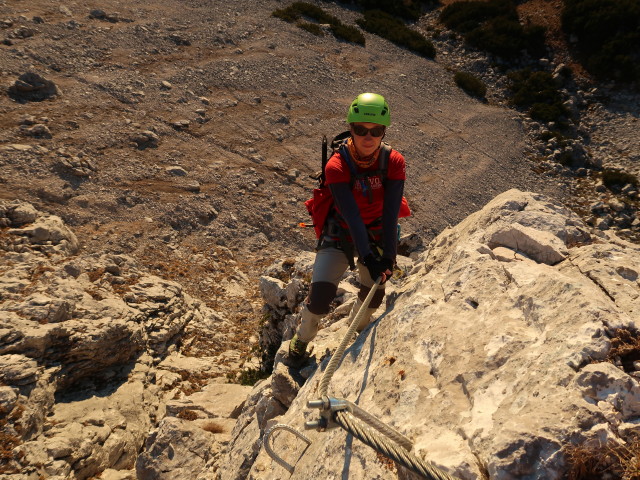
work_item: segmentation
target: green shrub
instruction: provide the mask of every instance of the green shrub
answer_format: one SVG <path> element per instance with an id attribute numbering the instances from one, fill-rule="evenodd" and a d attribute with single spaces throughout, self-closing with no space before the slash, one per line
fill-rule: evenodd
<path id="1" fill-rule="evenodd" d="M 542 71 L 532 71 L 529 69 L 525 69 L 509 73 L 508 77 L 511 83 L 510 88 L 513 94 L 510 102 L 517 106 L 528 109 L 528 113 L 533 119 L 546 122 L 557 121 L 569 113 L 562 103 L 562 98 L 557 88 L 555 81 L 550 73 Z"/>
<path id="2" fill-rule="evenodd" d="M 348 25 L 340 24 L 331 24 L 331 30 L 335 37 L 346 41 L 362 45 L 365 45 L 365 38 L 363 34 L 356 27 Z"/>
<path id="3" fill-rule="evenodd" d="M 585 66 L 586 69 L 600 79 L 609 79 L 629 82 L 640 79 L 640 68 L 638 64 L 639 60 L 630 55 L 617 54 L 613 52 L 609 52 L 612 48 L 604 47 L 601 52 L 591 55 L 586 59 Z"/>
<path id="4" fill-rule="evenodd" d="M 356 28 L 352 26 L 344 25 L 338 18 L 331 15 L 315 5 L 305 2 L 295 2 L 283 9 L 278 9 L 272 12 L 272 16 L 279 18 L 290 23 L 296 23 L 297 26 L 315 35 L 322 36 L 324 33 L 319 25 L 301 20 L 302 17 L 314 20 L 319 23 L 324 24 L 329 24 L 334 37 L 347 41 L 363 45 L 365 44 L 365 39 L 361 32 Z"/>
<path id="5" fill-rule="evenodd" d="M 301 22 L 297 24 L 299 28 L 301 28 L 317 36 L 324 36 L 324 33 L 322 29 L 318 24 L 306 22 Z"/>
<path id="6" fill-rule="evenodd" d="M 426 1 L 414 0 L 405 0 L 401 1 L 395 0 L 352 0 L 346 3 L 354 3 L 364 10 L 379 10 L 394 16 L 397 16 L 409 20 L 418 20 L 422 13 L 422 5 L 435 6 L 439 4 L 439 0 L 430 0 Z"/>
<path id="7" fill-rule="evenodd" d="M 487 89 L 486 85 L 479 79 L 470 73 L 464 72 L 455 72 L 454 79 L 455 83 L 468 94 L 477 97 L 481 98 L 485 98 L 486 93 Z"/>
<path id="8" fill-rule="evenodd" d="M 289 23 L 294 23 L 301 17 L 298 11 L 289 7 L 288 7 L 284 9 L 278 9 L 272 12 L 272 16 L 280 19 L 285 21 Z"/>
<path id="9" fill-rule="evenodd" d="M 237 381 L 240 385 L 251 386 L 255 385 L 258 381 L 269 377 L 271 373 L 263 371 L 259 369 L 249 368 L 249 369 L 241 371 L 239 377 Z"/>
<path id="10" fill-rule="evenodd" d="M 546 50 L 544 40 L 544 28 L 536 26 L 529 28 L 525 30 L 520 24 L 518 20 L 513 20 L 506 17 L 497 17 L 486 22 L 481 26 L 469 32 L 465 37 L 468 44 L 482 50 L 484 50 L 504 58 L 513 58 L 518 56 L 522 50 L 528 51 L 532 56 L 537 57 L 545 56 Z"/>
<path id="11" fill-rule="evenodd" d="M 565 0 L 562 15 L 562 29 L 569 35 L 575 35 L 578 41 L 576 45 L 585 68 L 598 78 L 631 81 L 640 79 L 640 2 L 636 0 Z"/>
<path id="12" fill-rule="evenodd" d="M 467 1 L 451 3 L 442 10 L 439 20 L 449 28 L 462 33 L 469 32 L 481 26 L 483 22 L 501 15 L 508 15 L 513 9 L 511 2 L 507 0 L 493 0 L 488 2 L 480 1 Z"/>
<path id="13" fill-rule="evenodd" d="M 491 0 L 487 2 L 481 1 L 468 1 L 452 3 L 443 9 L 440 19 L 446 26 L 463 34 L 466 42 L 473 47 L 486 51 L 505 58 L 513 58 L 519 55 L 522 50 L 528 51 L 532 56 L 537 57 L 543 56 L 546 52 L 544 40 L 544 27 L 534 26 L 526 28 L 520 24 L 518 14 L 513 1 L 509 0 Z"/>
<path id="14" fill-rule="evenodd" d="M 316 20 L 320 23 L 340 23 L 339 19 L 327 13 L 319 7 L 309 3 L 305 2 L 295 2 L 287 8 L 292 10 L 298 12 L 298 16 L 305 16 Z"/>
<path id="15" fill-rule="evenodd" d="M 529 114 L 532 119 L 543 122 L 550 122 L 557 121 L 566 114 L 562 104 L 533 103 L 528 111 Z"/>
<path id="16" fill-rule="evenodd" d="M 372 10 L 364 12 L 364 18 L 356 22 L 365 30 L 369 32 L 380 36 L 400 46 L 429 58 L 435 58 L 436 52 L 435 48 L 432 43 L 419 33 L 407 27 L 403 22 L 380 10 Z"/>

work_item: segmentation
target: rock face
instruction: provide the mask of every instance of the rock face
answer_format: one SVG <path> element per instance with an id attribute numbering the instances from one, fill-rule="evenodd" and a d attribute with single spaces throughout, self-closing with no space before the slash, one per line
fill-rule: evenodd
<path id="1" fill-rule="evenodd" d="M 640 315 L 640 247 L 609 236 L 593 236 L 576 215 L 545 196 L 512 190 L 502 194 L 455 227 L 446 230 L 435 239 L 397 289 L 396 302 L 349 347 L 329 386 L 328 396 L 347 399 L 411 439 L 414 454 L 463 479 L 561 479 L 570 468 L 563 447 L 584 442 L 595 445 L 626 441 L 636 432 L 640 402 L 637 366 L 623 355 L 613 356 L 612 339 L 624 329 L 636 334 Z M 238 420 L 219 473 L 219 479 L 280 479 L 288 473 L 269 457 L 262 446 L 262 433 L 274 423 L 285 423 L 303 433 L 305 421 L 318 418 L 318 411 L 306 408 L 306 401 L 318 398 L 318 387 L 328 357 L 318 355 L 318 365 L 306 368 L 307 381 L 277 362 L 274 375 L 256 386 Z M 289 479 L 338 478 L 348 472 L 349 478 L 398 478 L 396 471 L 370 448 L 337 427 L 323 432 L 305 431 L 312 442 L 310 446 L 283 430 L 274 435 L 273 448 L 296 469 Z M 316 353 L 335 348 L 347 328 L 343 320 L 321 331 L 314 342 Z"/>
<path id="2" fill-rule="evenodd" d="M 400 256 L 406 274 L 389 284 L 386 308 L 349 348 L 329 386 L 329 396 L 349 400 L 411 439 L 414 454 L 463 479 L 561 479 L 569 470 L 565 446 L 625 443 L 639 432 L 636 420 L 640 405 L 638 352 L 626 347 L 638 339 L 640 248 L 602 232 L 594 236 L 576 215 L 545 196 L 513 190 L 498 196 L 480 211 L 439 235 L 415 261 Z M 28 203 L 0 203 L 0 421 L 3 458 L 2 474 L 13 480 L 37 478 L 82 479 L 98 476 L 107 479 L 279 479 L 288 473 L 267 455 L 261 442 L 266 429 L 279 422 L 303 432 L 305 421 L 318 419 L 318 411 L 308 409 L 305 402 L 318 398 L 318 387 L 330 355 L 343 338 L 356 287 L 349 273 L 339 287 L 338 307 L 326 318 L 315 342 L 313 360 L 301 370 L 288 368 L 282 361 L 283 341 L 271 377 L 251 387 L 227 384 L 225 377 L 238 353 L 229 350 L 213 357 L 191 340 L 197 335 L 220 339 L 230 329 L 226 317 L 187 295 L 179 284 L 149 274 L 126 255 L 89 255 L 78 252 L 78 239 L 59 217 L 44 214 Z M 273 448 L 296 469 L 291 478 L 384 478 L 413 478 L 338 427 L 323 432 L 307 431 L 311 445 L 282 430 L 273 435 Z M 265 351 L 291 335 L 308 286 L 313 255 L 303 254 L 268 269 L 259 284 L 269 313 L 259 342 Z"/>
<path id="3" fill-rule="evenodd" d="M 167 471 L 208 471 L 207 460 L 216 456 L 226 442 L 250 387 L 224 384 L 231 351 L 215 358 L 191 345 L 195 357 L 181 353 L 195 333 L 219 337 L 228 326 L 225 318 L 187 295 L 179 284 L 148 274 L 125 255 L 78 255 L 78 239 L 59 217 L 43 214 L 25 202 L 0 203 L 0 440 L 3 462 L 0 472 L 16 480 L 38 478 L 85 479 L 110 471 L 101 478 L 132 478 L 136 464 L 143 478 L 163 478 Z M 170 442 L 179 426 L 181 439 L 188 435 L 194 438 L 187 451 L 180 452 L 180 462 L 170 462 L 174 448 Z"/>

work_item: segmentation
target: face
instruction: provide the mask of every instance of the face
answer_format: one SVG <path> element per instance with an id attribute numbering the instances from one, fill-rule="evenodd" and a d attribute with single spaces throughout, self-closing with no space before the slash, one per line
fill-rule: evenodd
<path id="1" fill-rule="evenodd" d="M 369 130 L 364 137 L 357 135 L 354 131 L 354 127 L 351 125 L 351 133 L 356 150 L 360 156 L 365 157 L 374 153 L 379 147 L 384 135 L 376 137 L 373 136 Z M 375 123 L 363 122 L 357 122 L 352 125 L 363 127 L 369 129 L 382 128 L 384 133 L 384 126 Z"/>

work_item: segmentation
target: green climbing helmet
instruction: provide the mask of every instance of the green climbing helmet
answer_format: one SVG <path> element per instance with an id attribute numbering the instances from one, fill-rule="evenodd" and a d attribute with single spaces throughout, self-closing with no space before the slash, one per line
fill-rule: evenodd
<path id="1" fill-rule="evenodd" d="M 350 105 L 347 117 L 347 123 L 364 122 L 374 123 L 386 126 L 390 126 L 390 113 L 388 104 L 383 96 L 375 93 L 361 93 Z"/>

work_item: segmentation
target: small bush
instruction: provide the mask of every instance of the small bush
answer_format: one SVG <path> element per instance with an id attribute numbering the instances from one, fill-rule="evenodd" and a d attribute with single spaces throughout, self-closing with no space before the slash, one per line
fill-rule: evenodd
<path id="1" fill-rule="evenodd" d="M 525 30 L 520 24 L 518 20 L 510 19 L 506 17 L 498 17 L 489 21 L 468 33 L 465 38 L 468 44 L 480 49 L 484 50 L 504 58 L 514 58 L 518 56 L 522 50 L 528 51 L 532 56 L 537 57 L 544 56 L 546 49 L 544 42 L 544 28 L 535 26 Z"/>
<path id="2" fill-rule="evenodd" d="M 510 88 L 513 93 L 511 101 L 516 106 L 528 109 L 528 113 L 533 119 L 545 122 L 558 121 L 569 113 L 562 103 L 562 99 L 552 75 L 547 72 L 541 71 L 532 71 L 529 69 L 525 69 L 509 73 L 508 77 L 511 82 Z"/>
<path id="3" fill-rule="evenodd" d="M 363 34 L 355 27 L 349 25 L 339 24 L 331 24 L 331 30 L 335 37 L 347 41 L 365 46 L 365 38 Z"/>
<path id="4" fill-rule="evenodd" d="M 397 16 L 409 20 L 418 20 L 422 13 L 422 6 L 425 5 L 436 6 L 440 3 L 436 0 L 421 1 L 419 0 L 405 0 L 401 1 L 395 0 L 354 0 L 346 3 L 354 3 L 359 6 L 364 10 L 379 10 L 394 16 Z"/>
<path id="5" fill-rule="evenodd" d="M 301 22 L 296 25 L 304 30 L 305 30 L 317 36 L 324 36 L 324 33 L 322 29 L 318 24 L 306 22 Z"/>
<path id="6" fill-rule="evenodd" d="M 456 72 L 454 76 L 454 80 L 456 84 L 468 94 L 480 98 L 485 98 L 486 93 L 487 89 L 486 85 L 479 79 L 473 75 L 469 73 L 465 72 Z"/>
<path id="7" fill-rule="evenodd" d="M 361 32 L 356 28 L 352 26 L 344 25 L 338 18 L 331 15 L 315 5 L 305 2 L 295 2 L 283 9 L 278 9 L 272 12 L 272 16 L 279 18 L 290 23 L 296 23 L 297 26 L 317 36 L 323 36 L 324 34 L 321 27 L 317 24 L 301 20 L 302 17 L 312 19 L 321 24 L 330 24 L 332 32 L 336 38 L 362 45 L 365 45 L 365 39 Z"/>
<path id="8" fill-rule="evenodd" d="M 224 433 L 225 430 L 223 426 L 216 422 L 212 421 L 211 421 L 202 425 L 202 429 L 213 434 Z"/>
<path id="9" fill-rule="evenodd" d="M 623 442 L 611 441 L 605 444 L 596 443 L 592 441 L 588 443 L 571 444 L 563 446 L 563 451 L 569 468 L 566 476 L 567 480 L 585 480 L 611 478 L 612 479 L 631 480 L 640 478 L 640 440 L 637 435 L 631 434 L 627 438 L 623 438 Z"/>
<path id="10" fill-rule="evenodd" d="M 177 414 L 177 418 L 178 418 L 190 421 L 196 420 L 198 417 L 197 413 L 195 411 L 188 409 L 186 409 L 181 411 Z"/>
<path id="11" fill-rule="evenodd" d="M 505 58 L 513 58 L 518 56 L 522 50 L 526 50 L 533 56 L 538 57 L 544 55 L 546 51 L 544 40 L 544 28 L 539 26 L 526 28 L 521 25 L 514 3 L 509 0 L 492 0 L 488 1 L 468 1 L 452 3 L 443 9 L 440 19 L 446 26 L 463 34 L 466 42 L 473 47 L 486 51 Z"/>
<path id="12" fill-rule="evenodd" d="M 547 123 L 557 121 L 562 118 L 565 114 L 565 110 L 562 105 L 558 104 L 534 103 L 531 107 L 528 112 L 531 118 L 538 121 Z"/>
<path id="13" fill-rule="evenodd" d="M 560 94 L 553 78 L 548 72 L 542 71 L 533 71 L 530 69 L 525 69 L 509 73 L 508 77 L 511 82 L 511 89 L 514 93 L 513 98 L 513 104 L 520 106 L 529 106 L 535 103 L 553 103 L 560 100 Z"/>
<path id="14" fill-rule="evenodd" d="M 439 20 L 449 28 L 464 33 L 472 31 L 481 26 L 483 22 L 501 15 L 508 15 L 513 9 L 510 1 L 499 1 L 494 0 L 486 2 L 478 1 L 467 1 L 451 3 L 442 10 Z"/>
<path id="15" fill-rule="evenodd" d="M 617 479 L 640 479 L 640 437 L 628 430 L 626 434 L 621 433 L 623 442 L 610 442 L 603 444 L 593 442 L 564 445 L 562 449 L 569 468 L 566 476 L 567 480 L 583 480 L 608 478 Z M 609 333 L 611 347 L 605 360 L 618 366 L 628 373 L 636 371 L 635 363 L 640 359 L 640 335 L 639 331 L 620 328 Z"/>
<path id="16" fill-rule="evenodd" d="M 409 50 L 429 58 L 435 58 L 436 52 L 435 48 L 432 43 L 419 33 L 407 27 L 403 22 L 380 10 L 373 10 L 364 12 L 364 18 L 357 21 L 358 25 L 365 30 L 369 32 L 380 36 L 396 44 Z"/>
<path id="17" fill-rule="evenodd" d="M 562 29 L 569 35 L 574 35 L 577 40 L 577 47 L 584 65 L 591 73 L 600 78 L 627 81 L 640 80 L 640 18 L 640 3 L 636 0 L 565 0 L 562 15 Z"/>
<path id="18" fill-rule="evenodd" d="M 293 23 L 303 16 L 314 19 L 320 23 L 329 23 L 339 22 L 339 20 L 315 5 L 305 2 L 295 2 L 284 9 L 274 11 L 272 15 L 290 22 Z"/>
<path id="19" fill-rule="evenodd" d="M 237 382 L 242 385 L 252 386 L 256 384 L 260 380 L 267 378 L 271 374 L 268 372 L 263 372 L 262 370 L 258 369 L 249 368 L 249 369 L 241 371 Z"/>
<path id="20" fill-rule="evenodd" d="M 300 17 L 299 12 L 291 7 L 288 7 L 284 9 L 278 9 L 272 12 L 272 16 L 280 19 L 285 21 L 289 23 L 295 23 Z"/>

